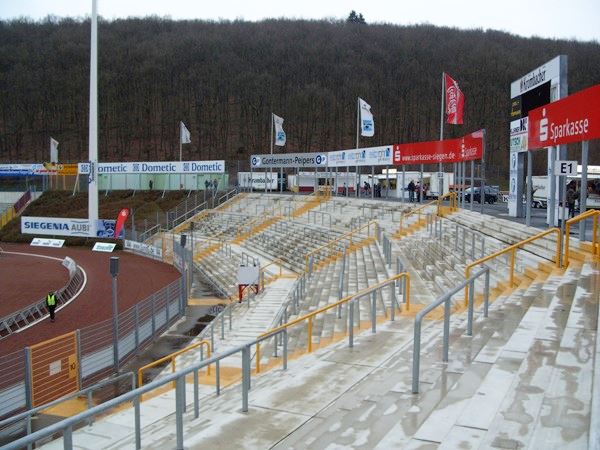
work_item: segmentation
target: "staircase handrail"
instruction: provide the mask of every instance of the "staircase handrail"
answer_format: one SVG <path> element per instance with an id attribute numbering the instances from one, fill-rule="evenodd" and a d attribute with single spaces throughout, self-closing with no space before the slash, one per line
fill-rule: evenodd
<path id="1" fill-rule="evenodd" d="M 444 304 L 444 324 L 443 347 L 443 362 L 448 362 L 449 350 L 449 335 L 451 307 L 450 300 L 452 296 L 471 285 L 472 287 L 468 302 L 468 314 L 467 335 L 472 336 L 472 329 L 474 302 L 474 284 L 476 279 L 485 274 L 484 303 L 484 317 L 488 317 L 489 291 L 489 285 L 490 269 L 485 264 L 483 268 L 472 276 L 468 277 L 454 288 L 440 297 L 417 313 L 415 317 L 414 327 L 413 350 L 412 379 L 412 394 L 419 394 L 420 358 L 420 352 L 421 332 L 422 322 L 425 316 L 440 305 Z"/>
<path id="2" fill-rule="evenodd" d="M 372 220 L 367 223 L 360 226 L 348 232 L 341 236 L 335 238 L 329 242 L 311 251 L 305 255 L 305 272 L 309 272 L 309 261 L 310 257 L 324 249 L 330 247 L 344 239 L 349 239 L 351 245 L 353 236 L 357 234 L 361 231 L 367 228 L 367 236 L 371 236 L 371 226 L 374 226 L 375 230 L 375 233 L 377 233 L 378 222 L 376 220 Z"/>
<path id="3" fill-rule="evenodd" d="M 180 355 L 199 347 L 206 346 L 207 348 L 207 357 L 210 358 L 211 356 L 211 345 L 209 341 L 205 340 L 201 340 L 192 344 L 167 355 L 138 368 L 137 373 L 138 387 L 141 387 L 143 384 L 143 372 L 148 369 L 152 368 L 165 362 L 170 362 L 173 372 L 176 372 L 176 367 L 175 358 Z M 210 375 L 210 364 L 207 367 L 207 375 Z"/>
<path id="4" fill-rule="evenodd" d="M 335 302 L 324 306 L 269 330 L 259 335 L 257 339 L 256 358 L 256 372 L 260 373 L 260 341 L 267 337 L 273 336 L 298 324 L 308 320 L 308 327 L 307 352 L 312 353 L 312 328 L 313 318 L 320 314 L 347 303 L 361 298 L 387 286 L 391 285 L 393 290 L 391 310 L 393 320 L 395 309 L 397 304 L 395 292 L 395 284 L 397 280 L 404 278 L 406 282 L 405 287 L 407 309 L 410 309 L 410 276 L 408 272 L 402 272 L 389 278 L 345 297 Z M 353 340 L 353 322 L 349 326 L 350 339 Z M 353 308 L 351 308 L 350 318 L 352 319 L 353 315 Z M 372 321 L 376 319 L 372 316 Z M 360 321 L 358 326 L 360 329 Z"/>
<path id="5" fill-rule="evenodd" d="M 509 284 L 512 289 L 514 283 L 514 276 L 516 255 L 516 251 L 526 244 L 533 242 L 553 233 L 557 234 L 555 257 L 554 262 L 557 268 L 561 268 L 560 256 L 561 258 L 561 232 L 559 228 L 554 227 L 544 231 L 511 245 L 492 254 L 486 256 L 466 265 L 465 270 L 465 278 L 469 278 L 471 269 L 476 266 L 484 263 L 501 255 L 511 252 L 511 258 L 509 268 Z M 465 285 L 465 306 L 467 303 L 467 297 L 469 294 L 469 287 Z"/>
<path id="6" fill-rule="evenodd" d="M 585 220 L 589 218 L 593 218 L 592 239 L 592 255 L 600 254 L 600 248 L 598 248 L 598 219 L 600 216 L 600 210 L 588 210 L 566 221 L 565 228 L 565 239 L 564 267 L 568 267 L 570 255 L 570 229 L 572 224 Z"/>

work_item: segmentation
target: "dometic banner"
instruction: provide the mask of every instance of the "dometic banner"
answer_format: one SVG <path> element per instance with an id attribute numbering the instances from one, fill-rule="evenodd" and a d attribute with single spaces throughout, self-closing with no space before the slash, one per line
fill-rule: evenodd
<path id="1" fill-rule="evenodd" d="M 532 150 L 552 146 L 596 139 L 600 137 L 600 97 L 600 84 L 533 110 L 529 112 L 528 143 L 528 149 Z"/>
<path id="2" fill-rule="evenodd" d="M 186 161 L 164 162 L 138 162 L 116 163 L 98 163 L 98 174 L 175 174 L 198 173 L 224 173 L 225 169 L 225 164 L 223 160 L 217 160 L 213 161 Z M 79 167 L 84 171 L 85 167 Z"/>
<path id="3" fill-rule="evenodd" d="M 390 146 L 384 146 L 356 149 L 344 150 L 328 152 L 327 154 L 329 163 L 329 167 L 339 167 L 370 166 L 387 165 L 392 164 L 392 154 L 393 146 L 389 145 Z"/>
<path id="4" fill-rule="evenodd" d="M 460 138 L 453 139 L 405 144 L 394 144 L 393 164 L 398 165 L 444 163 L 460 162 L 481 159 L 483 155 L 483 148 L 484 144 L 483 139 L 484 134 L 483 129 Z"/>

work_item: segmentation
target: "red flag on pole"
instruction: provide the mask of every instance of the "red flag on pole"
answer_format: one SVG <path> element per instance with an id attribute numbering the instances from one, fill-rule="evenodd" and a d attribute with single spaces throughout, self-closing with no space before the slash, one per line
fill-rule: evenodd
<path id="1" fill-rule="evenodd" d="M 447 123 L 452 124 L 463 124 L 464 96 L 457 83 L 454 79 L 447 74 L 444 74 L 445 78 L 445 92 Z"/>
<path id="2" fill-rule="evenodd" d="M 129 209 L 125 208 L 123 208 L 119 213 L 116 221 L 114 237 L 118 239 L 129 214 Z"/>

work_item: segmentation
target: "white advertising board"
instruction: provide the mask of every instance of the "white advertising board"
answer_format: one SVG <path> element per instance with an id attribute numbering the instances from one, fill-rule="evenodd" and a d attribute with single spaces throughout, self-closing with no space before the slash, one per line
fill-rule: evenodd
<path id="1" fill-rule="evenodd" d="M 45 235 L 58 236 L 85 237 L 91 236 L 90 224 L 88 219 L 59 218 L 47 217 L 43 217 L 21 216 L 21 234 L 28 234 Z M 114 238 L 114 230 L 116 221 L 111 219 L 101 219 L 96 222 L 96 228 L 97 232 L 95 237 L 110 238 Z M 120 237 L 124 237 L 124 230 L 122 230 Z"/>
<path id="2" fill-rule="evenodd" d="M 89 236 L 90 230 L 89 219 L 60 218 L 21 216 L 21 233 L 24 234 L 50 235 L 69 236 L 76 237 Z"/>
<path id="3" fill-rule="evenodd" d="M 225 164 L 224 160 L 215 160 L 213 161 L 185 161 L 163 162 L 134 162 L 98 163 L 98 174 L 175 174 L 198 173 L 225 173 Z M 80 170 L 85 170 L 85 163 L 80 164 Z"/>
<path id="4" fill-rule="evenodd" d="M 61 239 L 41 238 L 34 238 L 29 245 L 34 246 L 49 247 L 60 248 L 63 246 L 65 241 Z"/>
<path id="5" fill-rule="evenodd" d="M 135 241 L 125 240 L 124 243 L 124 248 L 132 250 L 144 254 L 155 257 L 162 258 L 162 249 L 160 248 L 149 245 Z"/>
<path id="6" fill-rule="evenodd" d="M 514 98 L 531 90 L 548 81 L 551 81 L 559 78 L 560 74 L 560 56 L 558 56 L 553 59 L 540 66 L 519 79 L 511 83 L 511 98 Z"/>
<path id="7" fill-rule="evenodd" d="M 270 168 L 303 167 L 323 167 L 327 166 L 327 153 L 286 153 L 288 154 L 271 155 L 273 154 L 259 155 L 252 155 L 250 159 L 251 168 Z"/>
<path id="8" fill-rule="evenodd" d="M 259 276 L 259 267 L 255 266 L 239 266 L 237 274 L 237 284 L 244 284 L 248 285 L 253 284 L 258 284 Z"/>
<path id="9" fill-rule="evenodd" d="M 278 173 L 274 172 L 272 173 L 259 171 L 261 172 L 238 172 L 238 182 L 240 187 L 245 188 L 250 188 L 251 185 L 254 190 L 264 190 L 267 188 L 274 190 L 278 190 Z"/>
<path id="10" fill-rule="evenodd" d="M 92 249 L 92 251 L 105 252 L 113 252 L 116 245 L 117 244 L 109 243 L 97 242 Z"/>
<path id="11" fill-rule="evenodd" d="M 328 167 L 344 167 L 367 166 L 393 165 L 393 155 L 392 146 L 378 146 L 380 147 L 361 148 L 328 152 Z"/>

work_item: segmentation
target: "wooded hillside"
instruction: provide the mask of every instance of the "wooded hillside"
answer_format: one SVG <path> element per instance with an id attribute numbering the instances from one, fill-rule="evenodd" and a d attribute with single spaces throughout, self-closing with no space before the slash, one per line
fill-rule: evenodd
<path id="1" fill-rule="evenodd" d="M 476 30 L 468 31 L 430 26 L 400 26 L 321 21 L 270 20 L 257 23 L 181 21 L 153 18 L 99 23 L 99 62 L 100 160 L 161 160 L 178 158 L 178 121 L 183 120 L 192 132 L 192 144 L 184 146 L 183 159 L 225 159 L 231 162 L 240 161 L 242 170 L 248 166 L 247 154 L 269 152 L 270 112 L 283 116 L 288 139 L 285 152 L 346 149 L 355 146 L 356 97 L 360 96 L 371 104 L 375 119 L 375 137 L 361 139 L 361 146 L 439 139 L 441 75 L 444 70 L 458 81 L 466 97 L 464 126 L 446 126 L 446 137 L 458 136 L 482 127 L 488 129 L 487 163 L 491 173 L 506 174 L 508 162 L 509 83 L 559 54 L 569 56 L 569 88 L 571 93 L 600 82 L 600 44 L 521 38 L 501 32 Z M 62 162 L 87 159 L 89 76 L 89 21 L 48 20 L 36 23 L 23 21 L 0 22 L 0 162 L 40 162 L 48 160 L 50 135 L 59 141 Z M 591 163 L 600 163 L 598 141 L 591 145 Z M 545 162 L 536 157 L 536 166 L 545 167 Z"/>

